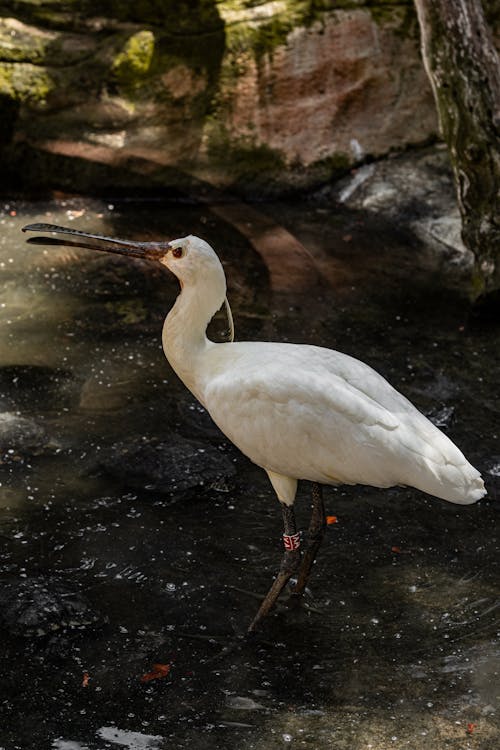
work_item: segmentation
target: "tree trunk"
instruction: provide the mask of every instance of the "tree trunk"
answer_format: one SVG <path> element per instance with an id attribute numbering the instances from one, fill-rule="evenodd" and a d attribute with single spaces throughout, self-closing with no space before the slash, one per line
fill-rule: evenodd
<path id="1" fill-rule="evenodd" d="M 421 31 L 423 60 L 434 92 L 442 133 L 449 149 L 454 174 L 462 220 L 462 236 L 465 244 L 475 255 L 474 297 L 500 288 L 500 58 L 494 46 L 480 0 L 415 0 Z"/>

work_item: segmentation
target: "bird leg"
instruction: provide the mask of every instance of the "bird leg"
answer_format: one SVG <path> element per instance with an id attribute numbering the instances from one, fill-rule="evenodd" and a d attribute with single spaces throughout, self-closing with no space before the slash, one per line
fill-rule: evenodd
<path id="1" fill-rule="evenodd" d="M 300 537 L 296 529 L 296 524 L 294 511 L 292 506 L 289 506 L 284 503 L 280 503 L 282 508 L 284 527 L 283 542 L 284 540 L 285 551 L 279 571 L 272 585 L 264 599 L 256 615 L 248 628 L 248 632 L 254 631 L 269 612 L 276 602 L 281 592 L 297 569 L 300 563 Z"/>
<path id="2" fill-rule="evenodd" d="M 307 535 L 307 542 L 305 551 L 303 555 L 297 578 L 297 582 L 292 593 L 297 596 L 301 596 L 306 586 L 315 558 L 323 540 L 326 528 L 326 520 L 322 486 L 315 482 L 312 485 L 312 490 L 313 508 L 309 527 Z"/>

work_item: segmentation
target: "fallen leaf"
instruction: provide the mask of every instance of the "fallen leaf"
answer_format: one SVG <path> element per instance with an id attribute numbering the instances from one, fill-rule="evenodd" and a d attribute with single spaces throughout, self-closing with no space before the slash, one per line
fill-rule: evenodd
<path id="1" fill-rule="evenodd" d="M 160 664 L 156 663 L 158 664 L 153 664 L 153 668 L 151 672 L 144 674 L 140 679 L 141 682 L 147 682 L 155 679 L 159 679 L 167 676 L 171 669 L 171 664 Z"/>
<path id="2" fill-rule="evenodd" d="M 467 734 L 473 734 L 474 731 L 477 725 L 474 723 L 469 722 L 467 725 Z"/>
<path id="3" fill-rule="evenodd" d="M 84 672 L 83 674 L 82 683 L 82 687 L 86 688 L 87 687 L 88 687 L 90 677 L 89 676 L 88 672 Z"/>
<path id="4" fill-rule="evenodd" d="M 392 546 L 391 549 L 392 552 L 395 553 L 401 553 L 402 551 L 400 547 L 396 546 Z"/>
<path id="5" fill-rule="evenodd" d="M 327 525 L 329 525 L 334 524 L 338 522 L 337 516 L 332 515 L 330 516 L 326 516 L 326 521 Z"/>

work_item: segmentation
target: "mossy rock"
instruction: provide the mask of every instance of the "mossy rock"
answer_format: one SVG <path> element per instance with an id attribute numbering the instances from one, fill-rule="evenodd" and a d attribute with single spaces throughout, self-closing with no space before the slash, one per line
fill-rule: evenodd
<path id="1" fill-rule="evenodd" d="M 46 69 L 27 63 L 0 63 L 0 97 L 22 102 L 29 102 L 32 104 L 44 104 L 48 96 L 53 89 L 55 84 L 51 76 Z"/>
<path id="2" fill-rule="evenodd" d="M 144 79 L 149 76 L 155 48 L 155 38 L 153 32 L 148 30 L 143 30 L 134 34 L 128 38 L 122 50 L 113 61 L 112 72 L 119 86 L 127 90 L 132 90 L 141 85 Z"/>
<path id="3" fill-rule="evenodd" d="M 230 135 L 220 123 L 213 121 L 208 138 L 207 154 L 210 160 L 236 178 L 243 180 L 248 179 L 253 182 L 264 182 L 273 176 L 277 176 L 285 170 L 286 166 L 284 158 L 278 150 L 272 148 L 249 137 L 232 139 Z"/>
<path id="4" fill-rule="evenodd" d="M 43 32 L 33 27 L 26 26 L 15 19 L 9 18 L 0 18 L 0 51 L 2 62 L 27 62 L 40 64 L 44 61 L 47 53 L 47 49 L 54 38 L 54 34 L 49 32 Z"/>
<path id="5" fill-rule="evenodd" d="M 270 3 L 249 3 L 239 0 L 220 2 L 220 12 L 225 23 L 226 33 L 226 47 L 229 53 L 238 54 L 243 51 L 251 50 L 257 60 L 266 54 L 270 54 L 278 47 L 286 43 L 287 37 L 294 28 L 302 26 L 308 26 L 323 16 L 325 8 L 317 8 L 315 0 L 290 0 L 277 4 L 275 12 L 270 14 Z"/>
<path id="6" fill-rule="evenodd" d="M 45 67 L 52 66 L 68 67 L 94 54 L 97 45 L 92 35 L 68 33 L 38 28 L 32 25 L 28 25 L 14 18 L 0 18 L 0 54 L 1 62 L 8 63 L 30 63 Z"/>

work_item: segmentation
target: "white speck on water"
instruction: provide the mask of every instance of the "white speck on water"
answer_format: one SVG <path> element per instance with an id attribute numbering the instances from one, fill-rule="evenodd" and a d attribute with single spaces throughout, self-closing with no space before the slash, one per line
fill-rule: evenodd
<path id="1" fill-rule="evenodd" d="M 163 741 L 163 737 L 156 735 L 147 735 L 142 733 L 119 729 L 114 726 L 100 728 L 96 734 L 102 739 L 108 742 L 127 748 L 127 750 L 149 750 L 158 747 L 159 742 Z"/>
<path id="2" fill-rule="evenodd" d="M 228 696 L 226 699 L 226 705 L 230 708 L 236 710 L 246 710 L 250 711 L 255 710 L 261 710 L 265 708 L 265 706 L 257 702 L 251 698 L 243 696 Z"/>

